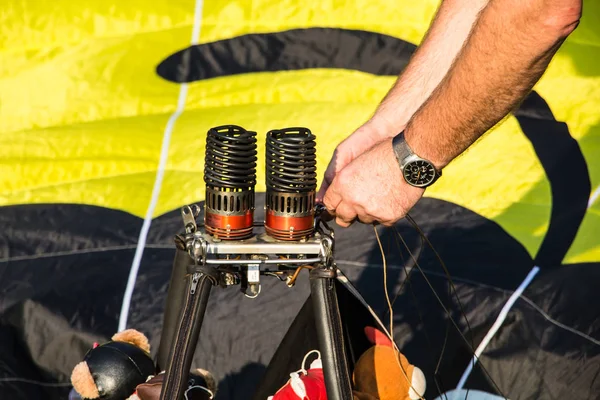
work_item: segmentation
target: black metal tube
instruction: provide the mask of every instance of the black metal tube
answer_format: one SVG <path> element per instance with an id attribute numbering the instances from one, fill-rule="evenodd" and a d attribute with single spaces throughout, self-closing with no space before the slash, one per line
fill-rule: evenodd
<path id="1" fill-rule="evenodd" d="M 176 248 L 165 306 L 163 313 L 163 321 L 161 337 L 157 353 L 157 357 L 156 361 L 158 370 L 162 371 L 167 369 L 171 345 L 174 341 L 177 329 L 177 324 L 182 310 L 185 297 L 187 291 L 186 276 L 186 270 L 187 266 L 193 263 L 193 259 L 189 256 L 188 252 L 179 248 Z"/>
<path id="2" fill-rule="evenodd" d="M 323 276 L 323 269 L 315 268 L 310 273 L 311 296 L 316 320 L 316 327 L 319 345 L 322 357 L 323 368 L 328 400 L 346 400 L 353 399 L 350 373 L 344 340 L 344 336 L 334 279 Z"/>

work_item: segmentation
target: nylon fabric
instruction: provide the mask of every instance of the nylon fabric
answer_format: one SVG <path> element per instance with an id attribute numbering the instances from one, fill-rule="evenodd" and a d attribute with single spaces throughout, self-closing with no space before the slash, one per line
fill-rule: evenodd
<path id="1" fill-rule="evenodd" d="M 98 0 L 48 2 L 5 0 L 0 20 L 0 230 L 0 398 L 64 400 L 70 371 L 94 342 L 106 341 L 115 333 L 127 278 L 156 175 L 165 125 L 177 106 L 180 86 L 158 67 L 188 51 L 194 20 L 194 0 L 153 2 Z M 471 357 L 468 342 L 476 348 L 517 286 L 538 261 L 542 269 L 509 313 L 464 387 L 497 395 L 483 367 L 510 399 L 594 399 L 598 392 L 600 327 L 594 299 L 600 258 L 600 200 L 589 200 L 600 189 L 600 2 L 584 0 L 584 13 L 578 29 L 566 40 L 528 100 L 449 166 L 412 213 L 448 267 L 469 322 L 468 328 L 434 252 L 424 248 L 419 260 L 425 276 L 411 263 L 409 253 L 399 250 L 392 230 L 382 228 L 380 235 L 387 255 L 389 292 L 393 294 L 405 283 L 394 304 L 395 339 L 403 353 L 426 374 L 429 399 L 438 396 L 435 379 L 443 392 L 454 388 Z M 355 0 L 231 0 L 204 3 L 198 49 L 213 49 L 217 40 L 227 44 L 208 75 L 190 74 L 184 109 L 172 132 L 164 178 L 148 235 L 130 308 L 129 325 L 148 335 L 154 356 L 160 339 L 165 301 L 174 253 L 173 235 L 182 231 L 180 207 L 204 199 L 203 168 L 206 130 L 220 124 L 237 124 L 258 132 L 258 154 L 264 154 L 264 134 L 275 127 L 306 126 L 317 135 L 317 172 L 320 178 L 337 144 L 369 117 L 412 53 L 388 53 L 405 42 L 410 50 L 421 41 L 440 1 L 400 2 Z M 276 280 L 265 280 L 260 297 L 250 301 L 235 288 L 214 288 L 192 366 L 209 369 L 219 379 L 219 400 L 248 398 L 253 394 L 268 394 L 284 382 L 316 339 L 311 308 L 305 306 L 310 287 L 304 273 L 292 290 Z M 384 322 L 388 308 L 382 292 L 382 259 L 371 226 L 355 225 L 349 229 L 336 228 L 337 263 Z M 258 156 L 257 220 L 263 219 L 264 159 Z M 423 246 L 408 222 L 397 224 L 413 252 Z M 448 308 L 468 343 L 449 324 L 427 280 Z M 270 46 L 247 46 L 240 36 L 282 38 Z M 343 311 L 356 330 L 363 322 L 346 307 Z M 358 49 L 351 61 L 339 55 L 349 49 Z M 179 60 L 168 68 L 193 68 Z M 305 29 L 307 36 L 293 36 L 295 29 Z M 435 375 L 437 360 L 443 354 L 439 375 Z M 231 75 L 232 64 L 244 73 Z"/>
<path id="2" fill-rule="evenodd" d="M 87 1 L 79 18 L 68 4 L 59 1 L 51 11 L 44 5 L 10 2 L 4 15 L 7 37 L 3 44 L 4 66 L 0 72 L 2 158 L 8 161 L 0 166 L 0 204 L 57 203 L 89 204 L 117 209 L 142 217 L 149 199 L 159 155 L 160 139 L 169 115 L 175 110 L 178 86 L 159 77 L 155 69 L 165 58 L 186 47 L 193 18 L 192 2 L 170 6 L 165 1 L 152 8 L 134 1 L 102 11 L 96 2 Z M 218 123 L 238 123 L 262 134 L 273 127 L 301 125 L 310 127 L 318 136 L 318 170 L 323 172 L 336 144 L 365 120 L 394 81 L 394 77 L 380 77 L 346 70 L 320 70 L 263 72 L 190 83 L 185 113 L 178 121 L 171 144 L 163 188 L 154 216 L 158 216 L 204 197 L 201 173 L 204 132 Z M 542 168 L 513 117 L 508 118 L 447 169 L 442 179 L 427 192 L 429 196 L 457 203 L 499 223 L 535 254 L 548 227 L 551 207 L 550 189 Z M 366 30 L 393 36 L 418 45 L 424 34 L 439 2 L 430 1 L 414 3 L 308 1 L 254 1 L 205 4 L 200 44 L 250 33 L 277 32 L 300 28 L 323 27 Z M 536 88 L 560 121 L 566 122 L 573 137 L 578 140 L 589 166 L 592 188 L 600 185 L 600 170 L 596 159 L 600 96 L 600 68 L 593 60 L 600 58 L 597 27 L 598 5 L 588 0 L 580 27 L 566 42 Z M 597 201 L 586 216 L 565 261 L 596 261 L 600 255 L 599 245 L 589 238 L 599 225 L 597 214 L 600 206 Z M 18 16 L 24 5 L 34 20 L 26 22 Z M 259 163 L 258 191 L 263 190 L 263 173 Z M 389 15 L 396 15 L 403 23 L 385 23 Z M 464 180 L 464 170 L 480 172 Z M 26 159 L 17 166 L 8 160 Z M 15 46 L 17 36 L 23 39 L 23 45 Z M 370 52 L 358 57 L 373 57 Z M 504 171 L 520 171 L 507 175 Z"/>
<path id="3" fill-rule="evenodd" d="M 31 357 L 6 358 L 7 369 L 27 378 L 67 382 L 70 370 L 93 344 L 109 339 L 117 325 L 124 284 L 134 248 L 109 250 L 113 241 L 134 240 L 137 228 L 120 212 L 86 206 L 56 206 L 30 206 L 0 208 L 3 223 L 22 226 L 20 236 L 40 228 L 40 246 L 53 244 L 53 237 L 42 234 L 57 223 L 38 216 L 53 215 L 53 207 L 62 207 L 63 220 L 88 221 L 87 225 L 63 226 L 63 245 L 90 232 L 96 233 L 86 239 L 89 249 L 99 245 L 108 250 L 36 258 L 34 265 L 28 258 L 9 262 L 4 252 L 0 264 L 1 332 L 12 332 L 21 340 L 17 352 Z M 550 268 L 534 280 L 524 295 L 528 301 L 519 299 L 480 361 L 512 399 L 542 386 L 539 396 L 549 396 L 555 388 L 580 394 L 582 399 L 594 398 L 584 392 L 583 383 L 594 389 L 593 369 L 598 345 L 586 337 L 600 340 L 596 309 L 588 302 L 595 287 L 598 263 Z M 293 290 L 275 279 L 264 279 L 261 295 L 252 301 L 243 297 L 236 288 L 216 288 L 212 291 L 192 367 L 200 367 L 212 371 L 219 381 L 219 399 L 243 399 L 277 385 L 289 377 L 288 364 L 293 357 L 301 358 L 307 353 L 298 351 L 317 338 L 291 339 L 276 347 L 288 333 L 292 337 L 317 334 L 304 323 L 315 319 L 309 310 L 300 311 L 309 294 L 308 275 L 302 274 Z M 530 270 L 533 261 L 523 246 L 494 223 L 470 211 L 447 202 L 428 198 L 418 204 L 413 215 L 448 266 L 471 329 L 470 334 L 454 297 L 448 296 L 448 282 L 433 253 L 426 248 L 421 252 L 419 263 L 463 333 L 476 346 L 491 326 L 504 303 Z M 427 398 L 438 396 L 433 376 L 438 357 L 442 354 L 446 325 L 443 310 L 418 270 L 414 266 L 394 305 L 396 342 L 407 357 L 426 374 L 429 390 Z M 180 212 L 171 212 L 155 220 L 151 227 L 130 312 L 130 325 L 149 336 L 153 357 L 158 348 L 170 269 L 174 255 L 173 233 L 183 228 Z M 381 253 L 370 226 L 356 225 L 349 229 L 336 229 L 336 250 L 338 265 L 384 322 L 388 305 L 381 291 Z M 454 388 L 464 368 L 471 358 L 467 344 L 451 328 L 442 359 L 439 382 L 444 391 Z M 406 276 L 403 266 L 410 258 L 406 250 L 399 252 L 392 230 L 382 229 L 380 235 L 388 263 L 388 282 L 391 296 L 395 295 Z M 489 381 L 476 366 L 465 387 L 494 393 Z M 397 226 L 414 254 L 419 254 L 420 240 L 406 221 Z M 535 382 L 556 381 L 553 386 L 530 385 L 527 377 L 532 367 L 541 371 Z M 19 393 L 29 390 L 18 383 L 0 384 L 0 392 Z M 58 398 L 65 388 L 44 388 L 49 399 Z M 344 315 L 352 315 L 351 296 L 342 301 Z M 535 348 L 543 337 L 545 358 L 538 358 Z M 277 352 L 286 356 L 282 364 L 269 364 Z M 263 218 L 262 200 L 257 203 L 257 218 Z M 564 375 L 563 357 L 574 373 Z M 267 381 L 266 369 L 277 371 L 272 381 Z M 362 321 L 346 317 L 359 330 Z M 575 379 L 576 371 L 582 371 L 584 377 Z M 0 353 L 8 351 L 1 342 Z"/>

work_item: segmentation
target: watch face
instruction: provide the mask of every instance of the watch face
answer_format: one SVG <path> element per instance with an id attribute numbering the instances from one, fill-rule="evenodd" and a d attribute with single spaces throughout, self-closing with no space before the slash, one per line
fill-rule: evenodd
<path id="1" fill-rule="evenodd" d="M 405 165 L 404 170 L 404 177 L 408 183 L 414 186 L 420 187 L 424 187 L 428 185 L 433 182 L 436 176 L 436 172 L 433 165 L 426 161 L 420 160 L 415 160 L 417 161 L 412 161 Z"/>

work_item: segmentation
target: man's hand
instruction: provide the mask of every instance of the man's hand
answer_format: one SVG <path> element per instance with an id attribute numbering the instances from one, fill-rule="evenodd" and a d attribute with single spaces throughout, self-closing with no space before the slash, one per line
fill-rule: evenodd
<path id="1" fill-rule="evenodd" d="M 537 0 L 525 2 L 518 0 L 490 0 L 480 12 L 466 16 L 476 23 L 468 26 L 468 38 L 459 34 L 454 43 L 465 43 L 453 48 L 459 52 L 448 69 L 439 76 L 423 90 L 405 92 L 403 88 L 421 88 L 411 79 L 412 75 L 405 72 L 374 115 L 384 115 L 394 129 L 373 137 L 357 133 L 340 145 L 326 173 L 325 182 L 317 197 L 342 226 L 348 226 L 356 219 L 364 223 L 378 222 L 389 226 L 405 215 L 423 195 L 423 189 L 412 187 L 404 181 L 392 150 L 391 137 L 402 131 L 415 154 L 433 162 L 437 169 L 442 169 L 509 113 L 530 91 L 542 75 L 557 50 L 578 24 L 582 9 L 582 0 Z M 435 49 L 445 53 L 444 47 L 433 46 L 437 37 L 454 37 L 452 33 L 446 36 L 433 28 L 426 40 L 433 47 L 427 50 L 421 45 L 421 55 L 426 66 L 433 69 L 439 65 L 434 62 L 426 63 L 428 54 L 437 54 Z M 439 13 L 438 26 L 444 26 L 443 20 L 457 22 L 449 8 L 447 13 Z M 418 70 L 417 53 L 409 66 L 415 75 L 425 77 Z M 405 114 L 411 114 L 411 109 L 404 104 L 417 104 L 413 98 L 419 99 L 418 108 L 407 122 Z M 443 2 L 453 10 L 466 9 L 456 2 Z"/>
<path id="2" fill-rule="evenodd" d="M 346 165 L 346 167 L 339 171 L 332 181 L 324 196 L 323 202 L 329 213 L 336 217 L 337 224 L 343 227 L 348 227 L 356 219 L 363 223 L 380 223 L 386 226 L 390 226 L 405 216 L 423 195 L 424 189 L 414 187 L 406 183 L 394 154 L 392 146 L 392 139 L 388 138 L 378 143 Z"/>
<path id="3" fill-rule="evenodd" d="M 338 173 L 347 165 L 381 140 L 395 136 L 404 129 L 412 116 L 427 99 L 446 74 L 456 56 L 461 49 L 481 9 L 487 4 L 489 0 L 443 0 L 440 5 L 429 29 L 410 61 L 381 103 L 371 119 L 338 145 L 325 172 L 322 184 L 316 196 L 317 202 L 322 202 L 327 190 Z"/>
<path id="4" fill-rule="evenodd" d="M 376 143 L 389 135 L 390 128 L 386 121 L 381 118 L 369 120 L 355 131 L 337 146 L 325 172 L 322 184 L 316 196 L 316 202 L 323 202 L 324 195 L 338 173 L 352 161 L 376 144 Z"/>

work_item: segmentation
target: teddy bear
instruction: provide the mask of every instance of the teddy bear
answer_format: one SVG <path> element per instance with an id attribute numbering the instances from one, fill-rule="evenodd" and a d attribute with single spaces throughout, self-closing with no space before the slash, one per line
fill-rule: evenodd
<path id="1" fill-rule="evenodd" d="M 156 367 L 150 355 L 150 346 L 148 340 L 144 334 L 134 329 L 127 329 L 112 336 L 111 340 L 100 345 L 96 343 L 86 354 L 83 360 L 74 367 L 71 376 L 71 381 L 73 388 L 82 399 L 123 400 L 128 399 L 135 391 L 137 386 L 145 382 L 148 378 L 156 373 Z"/>
<path id="2" fill-rule="evenodd" d="M 353 390 L 353 400 L 415 400 L 423 398 L 426 387 L 426 382 L 423 372 L 417 367 L 411 364 L 403 354 L 396 350 L 391 339 L 378 329 L 371 327 L 366 327 L 364 331 L 367 338 L 373 346 L 367 349 L 359 358 L 354 368 L 352 376 Z M 319 351 L 313 350 L 306 355 L 301 369 L 290 374 L 290 378 L 283 387 L 266 400 L 326 400 L 327 396 L 320 357 L 311 363 L 308 370 L 304 369 L 304 364 L 310 353 Z"/>
<path id="3" fill-rule="evenodd" d="M 76 365 L 71 374 L 71 379 L 73 390 L 69 398 L 80 400 L 159 400 L 165 374 L 164 370 L 159 373 L 150 355 L 150 346 L 147 337 L 142 333 L 134 329 L 129 329 L 113 335 L 110 341 L 101 345 L 95 344 L 87 353 L 82 361 Z M 208 400 L 213 398 L 216 393 L 216 381 L 214 377 L 209 371 L 202 369 L 197 369 L 189 373 L 186 394 L 187 400 Z"/>

